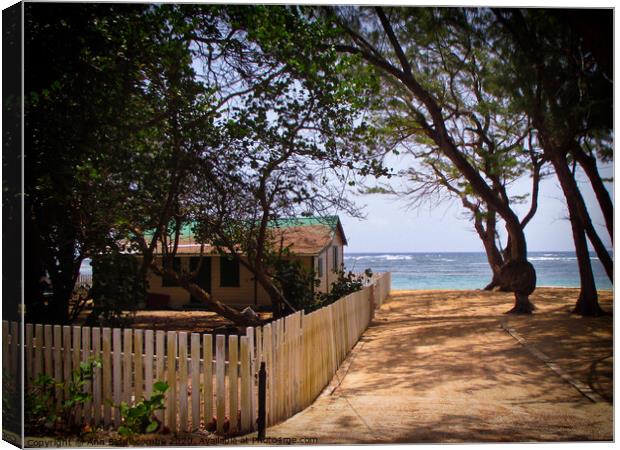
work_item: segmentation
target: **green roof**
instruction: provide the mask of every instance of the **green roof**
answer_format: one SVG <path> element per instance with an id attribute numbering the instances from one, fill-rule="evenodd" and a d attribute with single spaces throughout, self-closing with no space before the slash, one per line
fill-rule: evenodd
<path id="1" fill-rule="evenodd" d="M 334 216 L 316 217 L 283 218 L 271 220 L 269 223 L 269 227 L 276 227 L 280 228 L 293 227 L 305 226 L 324 225 L 329 226 L 333 232 L 337 227 L 339 222 L 339 217 L 335 215 Z"/>
<path id="2" fill-rule="evenodd" d="M 315 216 L 305 217 L 285 218 L 273 219 L 268 222 L 268 227 L 279 228 L 310 226 L 323 225 L 329 227 L 333 233 L 335 232 L 339 225 L 340 221 L 338 215 L 336 215 L 321 217 Z M 187 223 L 181 226 L 181 238 L 193 237 L 192 227 L 193 229 L 193 223 Z M 152 236 L 152 232 L 147 232 L 146 235 Z M 344 238 L 344 231 L 341 228 L 342 234 Z"/>

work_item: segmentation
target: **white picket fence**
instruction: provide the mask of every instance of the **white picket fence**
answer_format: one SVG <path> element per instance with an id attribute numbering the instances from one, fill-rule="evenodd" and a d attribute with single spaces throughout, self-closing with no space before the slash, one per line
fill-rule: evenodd
<path id="1" fill-rule="evenodd" d="M 265 362 L 267 375 L 266 394 L 266 425 L 273 425 L 308 407 L 330 381 L 341 363 L 369 324 L 375 308 L 381 305 L 390 292 L 390 273 L 375 277 L 372 284 L 325 307 L 308 314 L 298 312 L 260 327 L 247 327 L 245 336 L 228 336 L 171 331 L 25 324 L 25 351 L 26 388 L 42 372 L 58 381 L 69 380 L 74 369 L 90 358 L 99 358 L 102 364 L 86 387 L 93 399 L 77 412 L 78 420 L 98 426 L 118 427 L 122 421 L 118 405 L 123 401 L 130 404 L 150 396 L 155 380 L 167 381 L 166 407 L 159 418 L 170 431 L 185 432 L 208 426 L 215 418 L 219 434 L 245 433 L 255 429 L 258 406 L 258 373 L 261 362 Z M 3 368 L 15 380 L 19 375 L 19 323 L 3 321 Z M 61 401 L 68 393 L 57 390 L 57 398 Z"/>
<path id="2" fill-rule="evenodd" d="M 82 286 L 92 286 L 93 281 L 92 274 L 80 274 L 77 279 L 75 284 L 75 288 L 78 288 Z"/>

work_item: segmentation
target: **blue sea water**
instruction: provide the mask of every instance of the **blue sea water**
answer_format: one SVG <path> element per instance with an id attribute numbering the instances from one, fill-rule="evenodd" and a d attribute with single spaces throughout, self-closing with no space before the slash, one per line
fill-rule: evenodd
<path id="1" fill-rule="evenodd" d="M 484 253 L 473 253 L 345 253 L 344 261 L 346 269 L 362 273 L 367 267 L 376 272 L 392 272 L 392 289 L 398 290 L 407 289 L 481 289 L 489 283 L 492 274 Z M 537 286 L 579 287 L 579 274 L 575 252 L 529 252 L 528 258 L 537 271 Z M 597 256 L 592 256 L 592 263 L 597 289 L 613 289 Z"/>
<path id="2" fill-rule="evenodd" d="M 392 271 L 392 289 L 480 289 L 487 285 L 491 278 L 491 272 L 485 254 L 472 252 L 464 253 L 345 253 L 344 262 L 347 270 L 361 272 L 368 268 L 372 269 L 374 273 Z M 537 286 L 579 287 L 579 275 L 575 252 L 528 252 L 529 261 L 536 267 Z M 597 289 L 613 289 L 597 256 L 592 256 L 592 263 Z M 91 273 L 90 260 L 84 260 L 80 272 L 86 274 Z"/>

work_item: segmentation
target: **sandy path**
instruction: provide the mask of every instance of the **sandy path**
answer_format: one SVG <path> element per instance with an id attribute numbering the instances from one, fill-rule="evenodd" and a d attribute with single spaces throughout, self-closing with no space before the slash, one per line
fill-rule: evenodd
<path id="1" fill-rule="evenodd" d="M 593 403 L 532 355 L 499 326 L 511 304 L 510 295 L 476 291 L 456 292 L 418 291 L 396 293 L 393 300 L 384 305 L 350 357 L 350 367 L 340 370 L 341 383 L 332 395 L 323 395 L 309 408 L 285 422 L 267 430 L 268 438 L 317 438 L 319 443 L 429 442 L 610 440 L 613 436 L 613 409 L 609 402 Z M 539 313 L 527 318 L 508 319 L 528 339 L 536 340 L 550 357 L 556 355 L 574 377 L 590 373 L 584 367 L 592 367 L 592 360 L 602 359 L 600 354 L 588 355 L 591 348 L 585 345 L 574 349 L 576 354 L 571 360 L 566 349 L 574 344 L 570 339 L 572 327 L 566 321 L 577 321 L 579 331 L 589 330 L 587 323 L 596 325 L 598 345 L 608 346 L 598 354 L 611 351 L 611 317 L 599 319 L 577 319 L 566 313 L 575 298 L 575 290 L 539 289 L 533 299 L 539 306 Z M 603 304 L 610 310 L 611 293 L 603 296 Z M 611 374 L 611 369 L 598 364 L 595 369 Z M 605 388 L 611 387 L 611 381 L 599 383 Z"/>

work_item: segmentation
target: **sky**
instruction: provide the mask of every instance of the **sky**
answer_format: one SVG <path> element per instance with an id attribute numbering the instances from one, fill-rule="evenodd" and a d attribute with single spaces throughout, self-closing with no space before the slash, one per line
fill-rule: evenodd
<path id="1" fill-rule="evenodd" d="M 464 217 L 464 210 L 460 204 L 455 201 L 432 205 L 426 204 L 422 206 L 408 209 L 405 201 L 394 199 L 386 195 L 374 194 L 355 197 L 356 203 L 362 205 L 366 218 L 361 220 L 344 214 L 339 215 L 348 241 L 346 252 L 350 253 L 377 252 L 483 252 L 484 248 L 474 229 L 473 224 Z M 538 211 L 526 228 L 525 232 L 529 251 L 573 251 L 574 249 L 566 204 L 556 176 L 552 175 L 541 182 Z M 605 244 L 611 249 L 611 243 L 598 204 L 585 175 L 578 173 L 578 180 L 593 222 Z M 527 193 L 530 188 L 530 179 L 521 179 L 513 186 L 514 192 Z M 613 177 L 613 164 L 599 167 L 603 178 Z M 522 218 L 529 206 L 529 201 L 524 205 L 520 205 L 516 210 Z M 613 195 L 613 182 L 606 185 Z M 396 169 L 403 167 L 397 163 L 392 163 Z"/>

